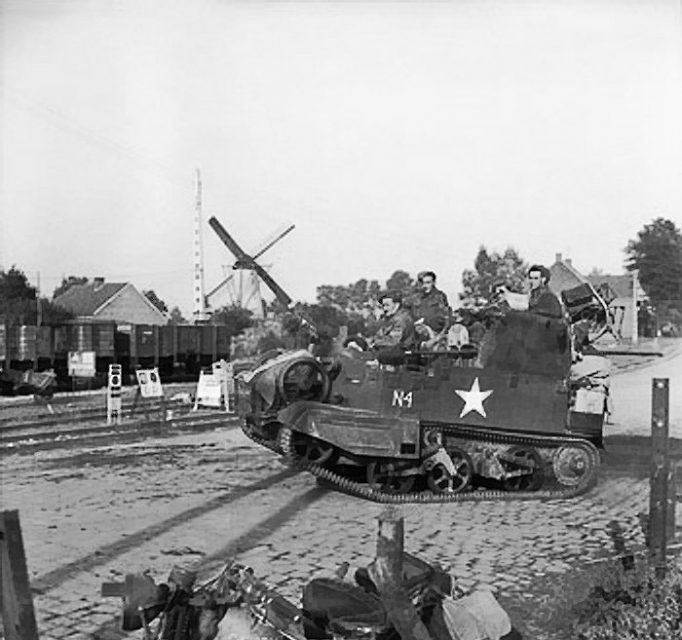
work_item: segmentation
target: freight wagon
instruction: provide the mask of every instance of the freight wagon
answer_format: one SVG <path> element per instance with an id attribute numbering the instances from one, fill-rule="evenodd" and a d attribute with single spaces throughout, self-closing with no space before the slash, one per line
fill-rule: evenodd
<path id="1" fill-rule="evenodd" d="M 122 365 L 124 376 L 132 375 L 137 367 L 158 366 L 163 380 L 169 380 L 189 375 L 196 376 L 201 369 L 222 358 L 229 359 L 231 330 L 229 326 L 209 325 L 169 325 L 165 326 L 124 324 L 110 322 L 72 323 L 55 326 L 9 326 L 0 323 L 0 369 L 24 371 L 29 370 L 41 371 L 49 369 L 55 370 L 59 383 L 68 382 L 68 352 L 95 352 L 97 378 L 106 376 L 109 364 L 117 363 Z"/>

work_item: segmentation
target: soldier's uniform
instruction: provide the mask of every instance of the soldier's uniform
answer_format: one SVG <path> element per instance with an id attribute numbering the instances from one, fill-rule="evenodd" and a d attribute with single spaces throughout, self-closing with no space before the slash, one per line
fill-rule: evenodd
<path id="1" fill-rule="evenodd" d="M 373 341 L 375 347 L 380 349 L 401 348 L 404 350 L 410 350 L 414 348 L 416 341 L 414 323 L 408 311 L 401 307 L 395 313 L 390 316 L 383 318 Z"/>
<path id="2" fill-rule="evenodd" d="M 563 310 L 561 304 L 558 299 L 545 284 L 543 284 L 531 290 L 529 299 L 528 310 L 537 314 L 557 318 L 563 317 Z"/>
<path id="3" fill-rule="evenodd" d="M 429 325 L 434 331 L 440 332 L 449 327 L 451 319 L 451 311 L 446 294 L 434 286 L 428 293 L 422 292 L 416 302 L 415 311 L 415 319 L 423 318 L 425 323 Z"/>

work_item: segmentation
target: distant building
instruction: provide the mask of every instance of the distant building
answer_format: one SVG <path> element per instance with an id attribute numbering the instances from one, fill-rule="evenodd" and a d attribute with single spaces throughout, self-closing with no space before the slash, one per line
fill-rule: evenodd
<path id="1" fill-rule="evenodd" d="M 54 298 L 53 303 L 59 305 L 72 313 L 76 321 L 84 322 L 107 321 L 130 324 L 164 325 L 168 324 L 168 317 L 154 306 L 147 298 L 130 283 L 106 283 L 103 278 L 95 278 L 92 283 L 71 286 L 67 291 Z"/>
<path id="2" fill-rule="evenodd" d="M 633 284 L 636 280 L 638 308 L 648 299 L 638 280 L 632 274 L 606 275 L 601 274 L 584 276 L 573 266 L 570 258 L 563 259 L 562 254 L 557 253 L 555 262 L 550 268 L 551 279 L 550 277 L 549 287 L 556 295 L 560 295 L 562 291 L 587 283 L 591 284 L 607 302 L 612 315 L 614 328 L 625 339 L 631 339 L 633 335 Z"/>

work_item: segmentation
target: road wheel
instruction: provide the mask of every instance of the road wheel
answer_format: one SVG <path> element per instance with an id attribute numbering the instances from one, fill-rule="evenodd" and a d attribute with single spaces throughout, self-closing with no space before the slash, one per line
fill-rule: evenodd
<path id="1" fill-rule="evenodd" d="M 522 491 L 536 491 L 541 488 L 544 480 L 544 475 L 542 459 L 539 453 L 533 447 L 525 447 L 519 446 L 511 447 L 505 454 L 507 465 L 512 470 L 524 469 L 530 472 L 520 476 L 516 476 L 508 478 L 503 481 L 503 488 L 507 491 L 513 492 Z M 514 461 L 508 461 L 510 457 Z"/>
<path id="2" fill-rule="evenodd" d="M 466 489 L 471 484 L 473 477 L 473 464 L 470 457 L 464 450 L 457 448 L 450 448 L 447 452 L 452 462 L 454 469 L 454 473 L 447 469 L 445 465 L 441 463 L 436 464 L 427 472 L 427 484 L 430 490 L 435 493 L 458 493 Z"/>
<path id="3" fill-rule="evenodd" d="M 367 469 L 367 483 L 373 489 L 389 493 L 406 493 L 411 491 L 414 485 L 415 479 L 415 475 L 399 475 L 395 464 L 391 462 L 373 461 L 368 464 Z"/>

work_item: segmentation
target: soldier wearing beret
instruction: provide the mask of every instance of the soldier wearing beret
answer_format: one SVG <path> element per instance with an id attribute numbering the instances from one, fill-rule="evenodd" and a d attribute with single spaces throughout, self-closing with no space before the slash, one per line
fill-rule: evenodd
<path id="1" fill-rule="evenodd" d="M 381 350 L 403 351 L 413 349 L 416 341 L 414 323 L 408 311 L 402 305 L 402 294 L 398 291 L 389 291 L 382 294 L 379 299 L 383 310 L 383 316 L 378 330 L 373 341 L 374 348 Z"/>

